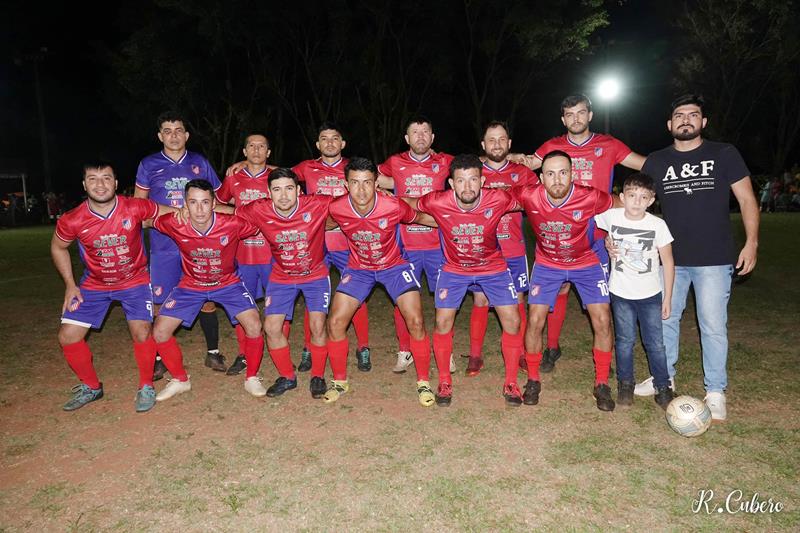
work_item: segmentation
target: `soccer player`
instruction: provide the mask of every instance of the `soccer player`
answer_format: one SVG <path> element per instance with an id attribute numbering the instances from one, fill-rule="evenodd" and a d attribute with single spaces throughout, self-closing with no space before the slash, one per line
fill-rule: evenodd
<path id="1" fill-rule="evenodd" d="M 274 260 L 274 264 L 264 298 L 264 326 L 269 352 L 280 377 L 265 393 L 272 398 L 298 386 L 290 354 L 290 347 L 283 328 L 284 321 L 292 318 L 296 298 L 302 291 L 308 312 L 310 329 L 311 373 L 310 389 L 313 398 L 320 398 L 326 391 L 324 373 L 327 354 L 325 324 L 330 298 L 330 283 L 327 266 L 324 260 L 324 234 L 331 195 L 300 195 L 298 176 L 289 168 L 278 168 L 270 172 L 268 179 L 270 199 L 262 199 L 237 208 L 236 214 L 259 228 L 270 246 Z"/>
<path id="2" fill-rule="evenodd" d="M 452 380 L 449 369 L 449 360 L 452 352 L 453 326 L 456 314 L 469 287 L 476 285 L 495 309 L 503 329 L 501 344 L 505 368 L 504 396 L 508 405 L 519 406 L 523 401 L 517 382 L 518 365 L 522 349 L 522 339 L 519 335 L 520 317 L 515 284 L 497 241 L 498 228 L 507 211 L 519 208 L 517 202 L 508 192 L 496 189 L 481 189 L 485 179 L 482 175 L 482 163 L 476 155 L 459 155 L 453 159 L 449 167 L 451 191 L 431 192 L 417 200 L 412 198 L 409 203 L 419 211 L 430 215 L 436 222 L 443 237 L 445 262 L 438 276 L 435 292 L 436 326 L 433 342 L 434 352 L 439 374 L 439 382 L 436 398 L 437 404 L 447 406 L 452 402 Z"/>
<path id="3" fill-rule="evenodd" d="M 242 168 L 224 179 L 222 185 L 215 193 L 220 201 L 239 207 L 269 196 L 267 179 L 269 171 L 274 168 L 266 163 L 270 153 L 269 141 L 265 135 L 256 133 L 246 136 L 243 151 L 246 162 Z M 272 267 L 272 254 L 263 234 L 259 233 L 241 240 L 236 256 L 238 274 L 250 294 L 257 300 L 263 298 Z M 246 360 L 244 353 L 246 336 L 240 324 L 235 328 L 239 349 L 239 353 L 232 365 L 226 371 L 227 375 L 238 375 L 246 368 Z"/>
<path id="4" fill-rule="evenodd" d="M 166 366 L 173 378 L 155 397 L 158 402 L 191 390 L 191 383 L 183 366 L 181 350 L 173 334 L 178 326 L 190 327 L 205 302 L 215 302 L 222 305 L 232 324 L 241 324 L 246 334 L 245 355 L 247 362 L 244 389 L 253 396 L 264 396 L 266 391 L 257 375 L 262 358 L 264 341 L 257 309 L 253 298 L 236 273 L 235 256 L 240 240 L 258 233 L 257 228 L 239 217 L 232 215 L 214 212 L 216 201 L 212 184 L 202 178 L 186 183 L 183 196 L 188 214 L 188 221 L 184 222 L 172 216 L 162 216 L 156 219 L 155 226 L 162 234 L 174 239 L 179 248 L 183 274 L 178 284 L 169 294 L 160 309 L 153 328 L 153 337 Z"/>
<path id="5" fill-rule="evenodd" d="M 431 121 L 424 116 L 416 116 L 407 123 L 405 138 L 410 150 L 391 156 L 378 167 L 380 174 L 377 184 L 381 189 L 394 189 L 394 194 L 401 198 L 418 198 L 432 191 L 443 191 L 449 175 L 449 165 L 453 156 L 443 153 L 436 153 L 431 149 L 435 138 Z M 424 225 L 412 224 L 399 227 L 403 251 L 419 277 L 425 272 L 431 292 L 444 260 L 438 230 Z M 395 307 L 395 324 L 399 347 L 396 364 L 393 371 L 402 374 L 412 362 L 409 331 L 399 308 Z"/>
<path id="6" fill-rule="evenodd" d="M 534 170 L 541 168 L 543 156 L 552 151 L 559 150 L 568 154 L 572 159 L 572 178 L 575 183 L 595 188 L 608 193 L 612 190 L 614 165 L 619 164 L 637 171 L 641 170 L 645 157 L 634 152 L 623 143 L 610 135 L 592 132 L 589 128 L 593 116 L 591 100 L 583 94 L 566 96 L 561 103 L 561 122 L 568 131 L 563 135 L 549 140 L 539 147 L 532 156 L 522 156 L 523 161 Z M 565 316 L 570 285 L 566 283 L 559 292 L 552 311 L 547 318 L 547 348 L 544 353 L 541 368 L 542 373 L 552 371 L 556 361 L 561 355 L 559 340 Z M 607 271 L 608 258 L 603 242 L 606 233 L 598 231 L 592 236 L 596 249 Z"/>
<path id="7" fill-rule="evenodd" d="M 484 187 L 508 190 L 512 187 L 525 185 L 530 181 L 538 178 L 528 167 L 508 160 L 511 141 L 507 125 L 498 121 L 492 121 L 486 126 L 481 144 L 485 157 L 482 167 Z M 497 239 L 511 274 L 519 300 L 520 326 L 520 337 L 524 339 L 524 332 L 526 321 L 526 307 L 525 296 L 528 290 L 528 267 L 521 212 L 512 212 L 504 214 L 497 229 Z M 466 372 L 467 377 L 477 375 L 483 366 L 482 350 L 489 315 L 489 301 L 482 291 L 473 292 L 473 306 L 470 318 L 470 343 L 469 360 Z M 523 353 L 519 365 L 524 367 L 525 361 Z"/>
<path id="8" fill-rule="evenodd" d="M 152 313 L 152 293 L 142 239 L 142 223 L 170 210 L 149 200 L 135 199 L 116 195 L 117 182 L 113 168 L 106 162 L 95 162 L 84 165 L 83 187 L 87 194 L 87 200 L 58 219 L 51 245 L 52 259 L 66 286 L 58 339 L 68 364 L 82 383 L 73 388 L 74 395 L 62 408 L 67 411 L 74 410 L 103 397 L 103 389 L 92 363 L 93 357 L 85 338 L 90 328 L 98 329 L 102 326 L 110 304 L 118 300 L 122 305 L 133 341 L 134 355 L 139 371 L 139 387 L 135 402 L 136 412 L 146 412 L 154 406 L 156 396 L 153 386 L 153 366 L 156 354 L 156 346 L 151 335 Z M 70 243 L 77 241 L 85 271 L 79 283 L 75 283 L 69 249 Z"/>
<path id="9" fill-rule="evenodd" d="M 350 256 L 334 297 L 327 323 L 328 349 L 334 379 L 323 397 L 326 403 L 334 402 L 350 389 L 347 379 L 347 356 L 349 349 L 346 330 L 356 310 L 370 294 L 376 283 L 382 284 L 399 310 L 409 330 L 411 351 L 417 374 L 417 394 L 422 406 L 432 406 L 435 399 L 429 383 L 430 351 L 429 338 L 425 329 L 418 281 L 413 268 L 402 256 L 396 238 L 397 224 L 432 223 L 430 217 L 416 212 L 402 200 L 376 190 L 377 167 L 371 160 L 356 157 L 350 160 L 345 169 L 349 195 L 337 197 L 330 205 L 330 217 L 342 230 L 348 240 Z"/>
<path id="10" fill-rule="evenodd" d="M 562 284 L 569 281 L 576 286 L 583 305 L 589 314 L 594 335 L 593 352 L 595 367 L 594 395 L 598 409 L 611 412 L 615 406 L 608 383 L 612 345 L 610 301 L 606 275 L 592 243 L 594 215 L 604 212 L 613 205 L 609 193 L 572 183 L 572 163 L 569 156 L 560 150 L 543 155 L 541 177 L 541 183 L 513 189 L 512 194 L 523 207 L 537 239 L 535 261 L 530 282 L 528 323 L 525 341 L 528 379 L 523 397 L 525 404 L 538 404 L 541 387 L 539 368 L 542 357 L 542 334 L 548 312 L 552 307 Z"/>
<path id="11" fill-rule="evenodd" d="M 184 118 L 175 112 L 170 111 L 161 114 L 157 119 L 158 139 L 164 145 L 161 151 L 146 157 L 138 165 L 134 198 L 150 198 L 159 204 L 178 209 L 184 207 L 184 188 L 189 181 L 195 179 L 206 179 L 216 191 L 221 184 L 214 170 L 208 161 L 201 155 L 185 150 L 189 136 Z M 150 231 L 150 271 L 156 308 L 163 303 L 169 293 L 177 284 L 181 276 L 181 262 L 178 248 L 173 240 L 154 229 Z M 213 303 L 204 304 L 200 317 L 200 324 L 205 337 L 208 351 L 205 360 L 205 366 L 218 371 L 225 371 L 224 357 L 219 353 L 219 342 L 218 321 Z M 154 367 L 154 380 L 160 380 L 166 369 L 159 358 Z"/>
<path id="12" fill-rule="evenodd" d="M 346 195 L 347 191 L 344 170 L 348 160 L 342 157 L 342 151 L 346 145 L 340 127 L 332 122 L 323 122 L 318 129 L 318 138 L 315 144 L 320 153 L 320 158 L 303 161 L 292 168 L 304 185 L 307 194 L 323 194 L 335 197 Z M 353 317 L 353 326 L 357 340 L 356 356 L 358 369 L 362 371 L 371 371 L 371 364 L 369 344 L 369 321 L 366 301 L 358 309 Z M 346 267 L 349 256 L 349 249 L 346 237 L 337 227 L 325 233 L 326 261 L 328 266 L 334 265 L 341 274 Z M 298 371 L 308 371 L 311 367 L 311 354 L 307 348 L 310 344 L 310 335 L 308 313 L 307 309 L 304 324 L 305 343 Z"/>

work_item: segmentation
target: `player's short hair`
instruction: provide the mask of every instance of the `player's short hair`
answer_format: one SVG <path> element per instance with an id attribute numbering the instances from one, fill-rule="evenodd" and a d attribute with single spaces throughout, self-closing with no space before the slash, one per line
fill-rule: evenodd
<path id="1" fill-rule="evenodd" d="M 670 115 L 674 112 L 676 108 L 685 105 L 694 105 L 699 106 L 702 116 L 705 116 L 704 108 L 705 106 L 705 99 L 701 94 L 689 93 L 678 97 L 671 102 Z"/>
<path id="2" fill-rule="evenodd" d="M 551 158 L 556 157 L 565 157 L 569 162 L 571 168 L 572 165 L 572 160 L 570 156 L 565 152 L 561 150 L 554 150 L 547 153 L 542 159 L 542 167 L 546 161 Z"/>
<path id="3" fill-rule="evenodd" d="M 269 188 L 272 184 L 275 180 L 287 178 L 292 180 L 296 186 L 299 186 L 299 179 L 296 173 L 290 168 L 283 167 L 273 169 L 269 174 L 267 180 Z"/>
<path id="4" fill-rule="evenodd" d="M 492 120 L 485 125 L 483 132 L 483 137 L 485 137 L 487 131 L 492 128 L 500 127 L 504 128 L 510 139 L 511 137 L 511 130 L 507 122 L 498 120 Z"/>
<path id="5" fill-rule="evenodd" d="M 163 112 L 158 116 L 157 121 L 157 131 L 160 131 L 163 123 L 166 122 L 181 122 L 186 130 L 188 127 L 187 121 L 184 116 L 180 113 L 174 110 L 168 110 Z"/>
<path id="6" fill-rule="evenodd" d="M 264 137 L 266 140 L 268 150 L 270 147 L 270 141 L 267 135 L 263 133 L 256 131 L 248 133 L 244 136 L 242 143 L 244 148 L 246 148 L 248 143 L 249 138 L 256 135 Z"/>
<path id="7" fill-rule="evenodd" d="M 587 111 L 592 112 L 592 105 L 591 101 L 587 95 L 583 94 L 575 94 L 567 96 L 563 99 L 560 105 L 561 115 L 563 116 L 565 109 L 568 108 L 573 107 L 581 103 L 585 104 L 587 108 Z"/>
<path id="8" fill-rule="evenodd" d="M 353 157 L 344 168 L 345 176 L 346 180 L 349 176 L 349 172 L 366 171 L 371 172 L 376 179 L 378 175 L 378 168 L 372 160 L 362 157 Z"/>
<path id="9" fill-rule="evenodd" d="M 318 137 L 324 130 L 333 130 L 337 132 L 343 139 L 344 135 L 342 130 L 336 122 L 332 121 L 323 121 L 319 126 L 317 130 Z"/>
<path id="10" fill-rule="evenodd" d="M 214 190 L 212 184 L 208 181 L 204 179 L 193 179 L 186 184 L 184 189 L 184 193 L 188 195 L 189 189 L 194 188 L 206 191 L 210 193 L 213 199 L 214 195 Z"/>
<path id="11" fill-rule="evenodd" d="M 421 114 L 418 114 L 411 117 L 407 122 L 404 130 L 406 133 L 412 124 L 428 124 L 432 133 L 434 130 L 433 124 L 429 118 Z"/>
<path id="12" fill-rule="evenodd" d="M 105 168 L 111 169 L 111 172 L 116 180 L 116 174 L 112 164 L 110 162 L 103 160 L 92 160 L 84 163 L 82 167 L 83 173 L 83 179 L 85 179 L 86 175 L 89 170 L 97 170 Z"/>
<path id="13" fill-rule="evenodd" d="M 647 174 L 640 172 L 629 175 L 625 180 L 623 186 L 623 191 L 624 191 L 630 188 L 639 188 L 646 189 L 655 196 L 656 192 L 653 178 Z"/>
<path id="14" fill-rule="evenodd" d="M 454 177 L 455 170 L 476 168 L 480 170 L 482 169 L 482 163 L 479 157 L 473 154 L 459 154 L 452 159 L 449 169 L 451 178 Z"/>

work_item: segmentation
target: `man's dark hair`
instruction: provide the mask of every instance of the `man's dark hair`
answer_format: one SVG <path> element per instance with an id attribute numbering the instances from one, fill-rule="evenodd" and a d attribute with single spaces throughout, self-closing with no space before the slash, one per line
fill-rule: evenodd
<path id="1" fill-rule="evenodd" d="M 471 169 L 473 168 L 482 169 L 482 163 L 479 157 L 473 154 L 460 154 L 455 156 L 450 165 L 449 169 L 451 178 L 453 178 L 455 170 L 462 169 Z"/>
<path id="2" fill-rule="evenodd" d="M 565 109 L 568 108 L 573 107 L 581 103 L 585 104 L 587 108 L 587 111 L 592 112 L 592 105 L 591 101 L 587 95 L 583 94 L 575 94 L 567 96 L 563 99 L 560 105 L 561 115 L 563 116 Z"/>
<path id="3" fill-rule="evenodd" d="M 694 105 L 699 106 L 702 116 L 705 116 L 704 108 L 705 104 L 705 99 L 701 94 L 689 93 L 680 96 L 671 102 L 670 116 L 674 112 L 676 108 L 685 105 Z"/>
<path id="4" fill-rule="evenodd" d="M 105 168 L 110 168 L 113 176 L 116 180 L 116 174 L 112 164 L 110 162 L 103 160 L 92 160 L 84 163 L 83 166 L 83 175 L 85 180 L 86 175 L 89 170 L 97 170 Z"/>
<path id="5" fill-rule="evenodd" d="M 296 186 L 299 186 L 299 179 L 296 173 L 290 168 L 282 167 L 273 169 L 268 176 L 268 187 L 272 187 L 271 186 L 273 182 L 279 179 L 288 178 L 292 180 Z"/>
<path id="6" fill-rule="evenodd" d="M 378 170 L 374 162 L 369 159 L 361 157 L 355 157 L 350 159 L 344 170 L 346 179 L 348 178 L 351 171 L 370 171 L 377 180 Z"/>
<path id="7" fill-rule="evenodd" d="M 652 177 L 647 174 L 640 172 L 629 175 L 625 180 L 623 186 L 623 192 L 630 188 L 642 188 L 648 190 L 655 195 L 656 193 L 654 182 Z"/>
<path id="8" fill-rule="evenodd" d="M 207 191 L 211 194 L 212 198 L 214 197 L 214 190 L 212 184 L 208 181 L 204 179 L 193 179 L 188 182 L 185 186 L 184 193 L 188 195 L 189 189 L 194 188 L 202 190 Z"/>
<path id="9" fill-rule="evenodd" d="M 160 131 L 163 123 L 166 122 L 180 122 L 183 124 L 184 128 L 188 130 L 188 125 L 186 120 L 183 115 L 176 111 L 172 110 L 168 110 L 163 112 L 158 116 L 157 121 L 157 131 Z"/>
<path id="10" fill-rule="evenodd" d="M 483 133 L 483 137 L 485 137 L 487 131 L 492 128 L 500 127 L 504 128 L 510 139 L 511 137 L 511 130 L 507 122 L 498 120 L 493 120 L 488 122 L 485 127 Z"/>
<path id="11" fill-rule="evenodd" d="M 245 148 L 247 147 L 248 139 L 251 137 L 256 135 L 264 137 L 266 140 L 268 150 L 270 147 L 270 141 L 267 135 L 263 133 L 256 131 L 249 133 L 245 135 L 242 141 L 243 147 Z"/>
<path id="12" fill-rule="evenodd" d="M 572 164 L 572 160 L 570 156 L 566 152 L 559 150 L 554 150 L 549 152 L 543 157 L 542 162 L 542 167 L 546 161 L 551 158 L 556 157 L 565 157 L 569 162 L 571 168 Z"/>
<path id="13" fill-rule="evenodd" d="M 325 130 L 333 130 L 337 132 L 343 138 L 344 136 L 342 131 L 338 124 L 333 121 L 323 121 L 319 126 L 317 130 L 318 136 Z"/>
<path id="14" fill-rule="evenodd" d="M 412 124 L 423 124 L 427 123 L 433 133 L 434 127 L 433 129 L 433 124 L 429 118 L 423 115 L 419 114 L 413 116 L 407 121 L 406 126 L 404 131 L 407 132 L 409 128 Z"/>

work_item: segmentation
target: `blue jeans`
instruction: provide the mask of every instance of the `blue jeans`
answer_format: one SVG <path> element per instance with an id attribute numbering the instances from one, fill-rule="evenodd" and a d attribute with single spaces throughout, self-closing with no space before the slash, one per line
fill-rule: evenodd
<path id="1" fill-rule="evenodd" d="M 726 367 L 728 350 L 727 327 L 727 307 L 730 295 L 733 265 L 721 265 L 717 266 L 689 267 L 675 266 L 675 279 L 671 304 L 671 315 L 663 324 L 663 334 L 669 374 L 674 377 L 679 354 L 680 320 L 685 307 L 690 285 L 694 286 L 697 317 L 699 323 L 705 388 L 709 392 L 723 392 L 727 386 L 727 374 Z"/>
<path id="2" fill-rule="evenodd" d="M 667 371 L 667 362 L 662 331 L 662 321 L 661 317 L 662 297 L 661 293 L 644 299 L 634 300 L 623 298 L 612 293 L 611 300 L 615 330 L 615 346 L 618 378 L 619 382 L 634 383 L 633 348 L 637 339 L 637 321 L 641 330 L 642 341 L 646 351 L 651 373 L 654 378 L 654 386 L 657 388 L 669 386 L 669 375 Z"/>

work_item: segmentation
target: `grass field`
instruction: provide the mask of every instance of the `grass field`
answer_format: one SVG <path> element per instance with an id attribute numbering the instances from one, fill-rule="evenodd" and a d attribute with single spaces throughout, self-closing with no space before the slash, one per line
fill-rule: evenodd
<path id="1" fill-rule="evenodd" d="M 451 408 L 423 408 L 417 403 L 413 375 L 391 373 L 396 349 L 388 297 L 376 292 L 370 301 L 373 372 L 358 373 L 350 356 L 351 392 L 331 406 L 309 397 L 307 374 L 301 374 L 299 388 L 277 399 L 253 399 L 243 389 L 243 378 L 213 373 L 201 364 L 205 346 L 199 328 L 179 334 L 194 389 L 141 415 L 132 410 L 137 375 L 122 311 L 114 307 L 103 330 L 89 337 L 106 397 L 72 414 L 60 409 L 75 381 L 55 341 L 64 288 L 49 260 L 50 228 L 0 230 L 0 531 L 132 531 L 172 529 L 185 531 L 368 530 L 540 530 L 797 531 L 800 527 L 800 380 L 796 379 L 800 353 L 800 284 L 798 280 L 800 215 L 770 214 L 763 217 L 758 268 L 748 281 L 735 287 L 730 305 L 728 419 L 694 440 L 680 437 L 667 428 L 662 410 L 650 399 L 637 399 L 632 408 L 599 413 L 591 395 L 593 376 L 588 322 L 571 296 L 563 342 L 564 354 L 553 374 L 544 375 L 541 404 L 513 409 L 504 406 L 498 324 L 491 322 L 486 342 L 487 367 L 477 378 L 464 378 L 465 359 L 459 359 Z M 677 392 L 703 397 L 698 334 L 691 304 L 684 319 Z M 469 298 L 456 322 L 455 352 L 468 348 Z M 748 513 L 738 510 L 756 494 L 759 501 L 781 502 L 781 512 Z M 235 338 L 220 311 L 223 353 L 235 356 Z M 692 512 L 700 490 L 714 490 L 709 511 Z M 298 322 L 292 333 L 293 356 L 297 360 L 303 331 Z M 261 370 L 267 383 L 276 379 L 275 368 L 267 358 Z M 642 351 L 637 350 L 638 377 L 647 373 Z M 432 304 L 425 296 L 426 316 L 432 326 Z"/>

